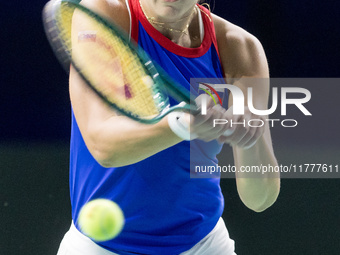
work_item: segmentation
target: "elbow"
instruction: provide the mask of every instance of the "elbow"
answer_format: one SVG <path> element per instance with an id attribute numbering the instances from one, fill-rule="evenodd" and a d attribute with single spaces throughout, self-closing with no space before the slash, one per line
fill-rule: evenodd
<path id="1" fill-rule="evenodd" d="M 100 142 L 96 141 L 94 144 L 93 142 L 91 146 L 88 146 L 90 153 L 99 165 L 105 168 L 121 167 L 124 166 L 137 162 L 133 156 L 127 151 L 123 148 L 113 145 L 117 143 L 110 143 Z"/>
<path id="2" fill-rule="evenodd" d="M 252 207 L 249 206 L 248 208 L 257 213 L 260 213 L 268 209 L 269 208 L 276 202 L 278 195 L 274 198 L 268 199 L 264 202 L 262 203 L 258 203 L 257 205 L 253 205 Z"/>
<path id="3" fill-rule="evenodd" d="M 96 150 L 95 152 L 91 153 L 94 158 L 97 162 L 100 165 L 105 168 L 121 167 L 133 164 L 145 158 L 135 158 L 128 154 L 120 151 L 116 151 Z"/>
<path id="4" fill-rule="evenodd" d="M 105 168 L 117 167 L 115 160 L 114 162 L 114 157 L 112 152 L 110 152 L 106 149 L 101 147 L 95 146 L 91 147 L 93 148 L 89 148 L 89 150 L 92 156 L 96 161 L 99 165 Z"/>
<path id="5" fill-rule="evenodd" d="M 84 138 L 88 139 L 84 139 L 87 147 L 91 155 L 96 161 L 99 165 L 105 168 L 117 167 L 117 162 L 115 162 L 117 158 L 117 150 L 114 145 L 114 143 L 108 143 L 103 139 L 102 139 L 100 135 L 96 133 L 92 134 Z"/>
<path id="6" fill-rule="evenodd" d="M 279 195 L 280 191 L 280 181 L 276 179 L 272 179 L 270 180 L 266 180 L 267 183 L 263 185 L 259 190 L 259 188 L 252 190 L 247 189 L 245 192 L 239 191 L 239 194 L 242 201 L 246 207 L 255 212 L 259 213 L 264 211 L 271 207 L 276 201 Z"/>
<path id="7" fill-rule="evenodd" d="M 118 139 L 108 139 L 104 132 L 100 129 L 89 128 L 83 135 L 84 140 L 87 148 L 89 152 L 96 162 L 101 166 L 105 168 L 110 168 L 122 166 L 121 159 L 122 155 L 122 148 L 120 148 L 118 144 L 121 144 Z"/>
<path id="8" fill-rule="evenodd" d="M 267 190 L 265 196 L 264 194 L 265 199 L 256 205 L 251 208 L 253 211 L 259 213 L 264 211 L 271 207 L 276 201 L 279 195 L 280 190 L 280 186 Z"/>
<path id="9" fill-rule="evenodd" d="M 117 167 L 115 163 L 109 160 L 105 159 L 97 159 L 95 158 L 98 164 L 103 167 L 106 168 L 108 168 Z"/>

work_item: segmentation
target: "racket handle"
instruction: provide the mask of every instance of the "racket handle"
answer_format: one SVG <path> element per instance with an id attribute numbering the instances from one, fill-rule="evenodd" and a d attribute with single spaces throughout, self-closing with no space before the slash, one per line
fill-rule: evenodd
<path id="1" fill-rule="evenodd" d="M 197 135 L 193 133 L 190 133 L 189 125 L 183 121 L 183 118 L 180 118 L 186 113 L 175 111 L 173 112 L 171 112 L 168 116 L 168 123 L 171 130 L 179 137 L 184 140 L 189 141 L 194 139 L 197 138 Z"/>

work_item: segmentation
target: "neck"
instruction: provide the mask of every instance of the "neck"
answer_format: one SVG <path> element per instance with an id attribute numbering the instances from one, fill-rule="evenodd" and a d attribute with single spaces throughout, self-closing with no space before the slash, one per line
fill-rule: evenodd
<path id="1" fill-rule="evenodd" d="M 195 5 L 186 12 L 180 15 L 176 13 L 173 15 L 159 15 L 152 10 L 155 8 L 150 8 L 149 5 L 142 0 L 138 0 L 141 7 L 142 11 L 144 15 L 151 25 L 165 36 L 176 43 L 183 41 L 184 37 L 187 37 L 186 41 L 190 38 L 189 31 L 193 18 L 196 12 L 196 7 Z"/>

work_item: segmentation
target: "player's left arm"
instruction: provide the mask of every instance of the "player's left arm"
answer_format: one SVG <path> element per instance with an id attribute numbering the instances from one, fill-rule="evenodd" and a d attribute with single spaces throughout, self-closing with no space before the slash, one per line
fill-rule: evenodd
<path id="1" fill-rule="evenodd" d="M 256 109 L 262 110 L 267 109 L 269 93 L 269 72 L 267 60 L 261 43 L 253 36 L 244 30 L 214 15 L 214 19 L 220 55 L 227 83 L 235 85 L 242 90 L 245 97 L 245 116 L 231 117 L 240 121 L 252 119 L 264 119 L 264 117 L 252 114 L 247 106 L 247 91 L 248 87 L 253 87 L 253 104 Z M 277 166 L 277 161 L 273 150 L 271 137 L 268 123 L 261 128 L 245 128 L 241 125 L 237 125 L 237 129 L 228 142 L 232 145 L 233 149 L 235 165 L 239 171 L 241 167 L 252 166 Z M 280 188 L 280 177 L 279 173 L 253 173 L 237 172 L 236 177 L 237 187 L 240 198 L 247 207 L 257 212 L 263 211 L 272 205 L 276 200 L 278 196 Z M 248 145 L 245 137 L 252 135 L 256 142 L 250 149 L 243 145 Z M 230 95 L 229 102 L 229 106 L 233 105 L 232 97 Z"/>

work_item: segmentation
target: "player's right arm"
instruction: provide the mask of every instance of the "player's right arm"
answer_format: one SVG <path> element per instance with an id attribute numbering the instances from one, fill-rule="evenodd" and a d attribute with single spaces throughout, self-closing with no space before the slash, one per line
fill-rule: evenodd
<path id="1" fill-rule="evenodd" d="M 119 166 L 130 164 L 137 162 L 171 146 L 181 141 L 170 129 L 165 118 L 155 125 L 146 125 L 132 120 L 124 116 L 117 115 L 115 111 L 108 107 L 86 84 L 73 67 L 71 67 L 69 81 L 70 97 L 73 111 L 83 138 L 89 150 L 95 159 L 102 165 L 106 167 Z M 126 9 L 124 1 L 84 0 L 82 4 L 103 16 L 117 22 L 124 30 L 129 29 L 129 15 Z M 73 36 L 81 30 L 92 30 L 84 26 L 85 21 L 79 22 L 79 26 L 76 20 L 82 18 L 75 15 L 73 25 Z M 77 48 L 77 40 L 73 40 L 73 48 Z"/>
<path id="2" fill-rule="evenodd" d="M 178 136 L 173 133 L 169 127 L 168 122 L 166 117 L 158 123 L 153 125 L 146 125 L 117 114 L 114 110 L 109 107 L 92 91 L 78 74 L 71 66 L 70 75 L 70 95 L 72 107 L 81 133 L 89 151 L 100 164 L 106 167 L 114 167 L 127 165 L 135 163 L 153 155 L 182 141 Z M 82 4 L 119 25 L 128 33 L 129 28 L 129 15 L 125 5 L 125 1 L 117 0 L 84 0 Z M 79 31 L 91 30 L 91 26 L 86 26 L 86 20 L 76 20 L 82 17 L 75 15 L 73 22 L 73 50 L 77 50 L 77 43 L 82 43 L 77 40 L 77 35 Z M 216 118 L 213 114 L 204 117 L 202 120 L 197 119 L 196 122 L 202 127 L 198 129 L 202 134 L 207 133 L 211 137 L 204 137 L 204 135 L 200 135 L 202 139 L 213 139 L 220 136 L 221 131 L 214 136 L 214 132 L 205 132 L 205 127 L 211 128 L 211 124 L 202 125 L 205 119 Z M 219 114 L 217 110 L 212 110 L 212 113 Z"/>

